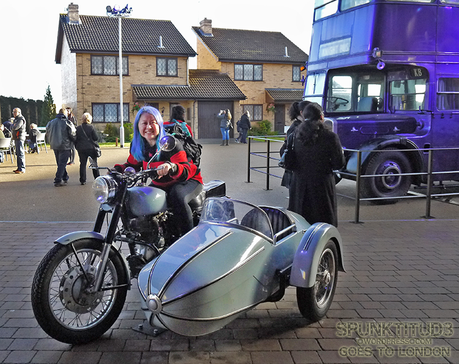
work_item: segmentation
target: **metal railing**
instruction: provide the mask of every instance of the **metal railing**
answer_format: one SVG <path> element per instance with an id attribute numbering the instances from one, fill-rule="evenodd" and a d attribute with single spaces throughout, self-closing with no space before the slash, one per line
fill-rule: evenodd
<path id="1" fill-rule="evenodd" d="M 348 151 L 357 153 L 357 169 L 356 173 L 339 172 L 339 174 L 347 176 L 351 179 L 355 179 L 356 184 L 355 191 L 355 197 L 340 194 L 340 196 L 355 200 L 355 212 L 354 223 L 360 223 L 360 205 L 361 201 L 369 201 L 403 199 L 422 198 L 426 198 L 425 214 L 422 218 L 431 219 L 431 204 L 432 198 L 446 197 L 451 196 L 459 196 L 459 193 L 454 192 L 448 193 L 433 193 L 432 188 L 435 175 L 459 174 L 459 170 L 449 171 L 433 171 L 433 156 L 435 152 L 455 151 L 459 152 L 459 148 L 426 148 L 424 149 L 403 149 L 403 152 L 420 152 L 428 154 L 427 171 L 423 172 L 402 173 L 398 174 L 394 173 L 390 175 L 391 177 L 404 176 L 426 176 L 426 194 L 408 191 L 408 195 L 402 196 L 385 197 L 361 198 L 362 179 L 367 178 L 381 177 L 383 175 L 369 175 L 361 173 L 362 153 L 375 153 L 394 152 L 394 150 L 361 150 L 345 149 Z M 280 147 L 272 148 L 272 143 L 278 144 L 283 142 L 284 135 L 276 138 L 272 136 L 248 136 L 248 143 L 247 182 L 251 182 L 250 177 L 251 171 L 266 174 L 266 190 L 270 190 L 270 177 L 279 178 L 283 177 L 271 172 L 273 169 L 282 170 L 277 164 L 280 159 L 279 153 Z M 258 140 L 266 145 L 266 151 L 252 151 L 252 145 L 254 140 Z M 251 166 L 251 156 L 259 157 L 266 160 L 265 165 L 257 166 Z M 276 158 L 271 155 L 276 153 Z M 273 160 L 276 164 L 272 165 Z M 261 146 L 261 143 L 256 144 Z"/>

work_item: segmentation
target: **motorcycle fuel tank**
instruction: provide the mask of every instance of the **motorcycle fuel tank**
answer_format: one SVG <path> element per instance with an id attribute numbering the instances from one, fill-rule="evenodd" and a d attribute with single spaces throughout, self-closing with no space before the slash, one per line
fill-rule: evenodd
<path id="1" fill-rule="evenodd" d="M 128 189 L 127 193 L 126 204 L 129 214 L 134 217 L 156 214 L 167 209 L 166 198 L 166 193 L 162 190 L 158 188 L 147 186 L 141 187 L 133 187 Z"/>

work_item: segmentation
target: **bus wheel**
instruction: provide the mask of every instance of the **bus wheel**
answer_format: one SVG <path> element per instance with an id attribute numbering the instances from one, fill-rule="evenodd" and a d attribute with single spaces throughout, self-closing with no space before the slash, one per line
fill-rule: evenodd
<path id="1" fill-rule="evenodd" d="M 408 173 L 412 172 L 410 163 L 406 155 L 397 149 L 386 149 L 387 152 L 374 153 L 368 163 L 365 173 L 367 175 L 383 175 L 379 177 L 362 178 L 362 195 L 366 198 L 383 197 L 388 198 L 406 195 L 411 183 L 411 176 L 398 176 L 395 174 Z M 396 203 L 399 199 L 393 198 L 385 200 L 370 201 L 375 204 L 389 204 Z"/>

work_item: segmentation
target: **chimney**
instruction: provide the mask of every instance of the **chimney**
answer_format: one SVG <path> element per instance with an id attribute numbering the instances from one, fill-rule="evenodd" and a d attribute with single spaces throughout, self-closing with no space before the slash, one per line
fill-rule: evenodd
<path id="1" fill-rule="evenodd" d="M 209 37 L 213 37 L 212 30 L 212 20 L 205 18 L 200 23 L 200 30 L 203 36 Z"/>
<path id="2" fill-rule="evenodd" d="M 70 3 L 68 7 L 68 16 L 69 24 L 80 24 L 79 15 L 79 9 L 78 11 L 79 6 L 76 4 Z"/>

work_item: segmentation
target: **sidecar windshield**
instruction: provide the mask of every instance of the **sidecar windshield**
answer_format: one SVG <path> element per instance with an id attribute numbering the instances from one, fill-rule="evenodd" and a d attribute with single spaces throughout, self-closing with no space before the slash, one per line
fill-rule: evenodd
<path id="1" fill-rule="evenodd" d="M 243 201 L 229 199 L 222 197 L 212 197 L 206 199 L 201 216 L 201 221 L 205 221 L 215 223 L 230 224 L 240 226 L 244 226 L 259 232 L 270 238 L 274 237 L 270 221 L 266 213 L 261 208 Z"/>

